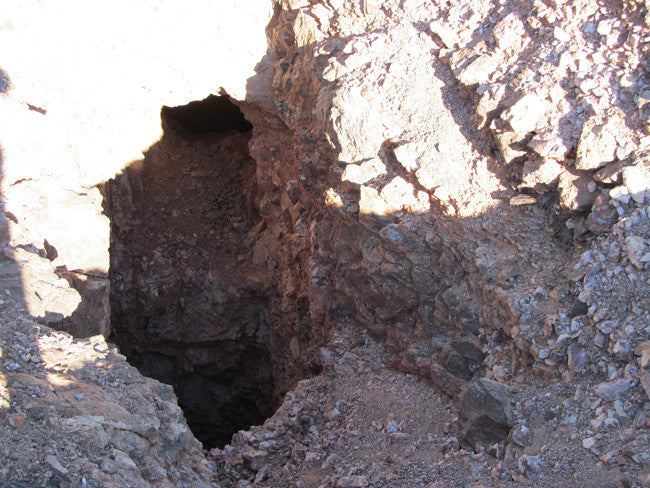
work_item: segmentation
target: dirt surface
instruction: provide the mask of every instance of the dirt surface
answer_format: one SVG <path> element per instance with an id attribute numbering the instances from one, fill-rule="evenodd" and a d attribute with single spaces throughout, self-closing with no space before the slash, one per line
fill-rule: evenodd
<path id="1" fill-rule="evenodd" d="M 250 486 L 341 487 L 407 487 L 554 486 L 616 487 L 626 483 L 635 486 L 633 475 L 621 473 L 614 460 L 619 458 L 619 452 L 608 454 L 606 463 L 599 459 L 599 451 L 635 437 L 636 426 L 632 426 L 619 438 L 602 436 L 597 449 L 589 451 L 583 447 L 585 391 L 589 388 L 589 381 L 567 385 L 539 378 L 513 385 L 511 399 L 518 421 L 510 442 L 477 451 L 459 447 L 456 405 L 425 381 L 409 374 L 401 374 L 387 367 L 390 357 L 376 341 L 365 335 L 338 332 L 328 348 L 323 350 L 326 372 L 317 378 L 301 382 L 287 397 L 279 412 L 262 426 L 237 434 L 229 447 L 209 452 L 216 459 L 219 470 L 230 476 L 220 481 L 225 486 Z M 636 447 L 640 447 L 648 438 L 637 439 Z M 576 414 L 582 417 L 577 423 L 571 416 Z"/>

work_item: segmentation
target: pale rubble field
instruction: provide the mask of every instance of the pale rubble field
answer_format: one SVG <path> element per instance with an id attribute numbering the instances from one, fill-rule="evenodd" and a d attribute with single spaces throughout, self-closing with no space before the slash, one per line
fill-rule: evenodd
<path id="1" fill-rule="evenodd" d="M 473 487 L 642 487 L 650 485 L 650 7 L 642 1 L 549 0 L 452 2 L 416 0 L 259 0 L 243 4 L 140 1 L 97 6 L 71 0 L 49 4 L 24 2 L 8 5 L 0 29 L 0 143 L 1 183 L 0 244 L 0 487 Z M 206 336 L 210 343 L 251 341 L 268 355 L 277 411 L 261 424 L 238 432 L 226 446 L 203 446 L 190 430 L 173 387 L 142 375 L 104 336 L 134 349 L 199 372 L 202 363 L 187 351 Z M 227 93 L 254 127 L 251 131 L 202 139 L 161 123 L 160 109 Z M 198 168 L 243 142 L 256 169 L 248 176 L 225 174 L 243 186 L 229 222 L 203 221 L 203 202 L 234 207 L 214 180 L 223 177 Z M 212 314 L 221 320 L 213 330 L 156 331 L 153 326 Z M 139 330 L 116 336 L 123 324 L 112 323 L 118 307 L 144 323 Z M 141 217 L 144 196 L 164 178 L 172 192 L 148 197 L 159 214 Z M 254 325 L 238 315 L 255 298 L 268 309 Z M 144 247 L 128 249 L 149 273 L 134 277 L 124 250 L 125 242 Z M 182 287 L 194 279 L 202 286 L 198 313 Z M 144 229 L 182 232 L 191 220 L 194 234 L 137 234 Z M 225 263 L 223 270 L 209 270 L 204 263 Z"/>

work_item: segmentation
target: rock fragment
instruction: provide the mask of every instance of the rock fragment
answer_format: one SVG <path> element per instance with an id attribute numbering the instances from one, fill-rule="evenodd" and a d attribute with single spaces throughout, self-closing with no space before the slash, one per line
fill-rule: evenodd
<path id="1" fill-rule="evenodd" d="M 647 193 L 650 188 L 650 167 L 648 167 L 646 171 L 642 164 L 638 164 L 638 165 L 625 167 L 622 171 L 623 182 L 633 200 L 638 204 L 642 204 L 645 202 Z"/>
<path id="2" fill-rule="evenodd" d="M 488 446 L 506 439 L 513 424 L 513 419 L 510 404 L 511 391 L 503 384 L 488 379 L 480 379 L 469 386 L 461 396 L 459 403 L 459 418 L 460 440 L 461 444 L 473 448 L 477 445 Z"/>
<path id="3" fill-rule="evenodd" d="M 507 50 L 521 45 L 526 36 L 526 32 L 523 22 L 519 19 L 515 13 L 511 13 L 496 24 L 493 30 L 493 35 L 498 47 L 503 50 Z"/>
<path id="4" fill-rule="evenodd" d="M 471 86 L 488 82 L 491 76 L 497 69 L 501 61 L 498 56 L 491 54 L 480 54 L 470 49 L 464 48 L 453 53 L 450 58 L 450 65 L 452 70 L 458 81 L 467 86 Z"/>
<path id="5" fill-rule="evenodd" d="M 513 105 L 502 114 L 501 118 L 508 123 L 513 131 L 518 134 L 524 135 L 535 130 L 545 114 L 548 108 L 548 104 L 545 99 L 534 93 L 528 93 L 522 97 Z"/>
<path id="6" fill-rule="evenodd" d="M 604 400 L 609 401 L 613 401 L 619 398 L 623 394 L 624 394 L 632 388 L 632 381 L 625 379 L 620 379 L 612 381 L 601 383 L 595 387 L 596 394 Z"/>
<path id="7" fill-rule="evenodd" d="M 578 145 L 577 150 L 575 167 L 579 170 L 592 170 L 597 169 L 616 159 L 617 141 L 617 136 L 625 132 L 624 126 L 625 122 L 622 113 L 618 110 L 613 110 L 605 117 L 595 115 L 591 117 L 584 123 Z"/>
<path id="8" fill-rule="evenodd" d="M 542 192 L 544 187 L 548 187 L 556 182 L 563 171 L 563 167 L 556 161 L 552 159 L 542 158 L 529 158 L 524 164 L 522 172 L 522 184 L 529 188 L 533 188 Z"/>
<path id="9" fill-rule="evenodd" d="M 585 174 L 576 174 L 565 171 L 559 176 L 558 187 L 561 207 L 570 211 L 578 211 L 588 209 L 594 201 L 595 196 L 590 189 L 591 178 Z"/>

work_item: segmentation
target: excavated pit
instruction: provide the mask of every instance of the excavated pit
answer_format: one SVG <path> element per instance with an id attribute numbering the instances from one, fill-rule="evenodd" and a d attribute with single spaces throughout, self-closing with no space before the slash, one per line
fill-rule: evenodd
<path id="1" fill-rule="evenodd" d="M 262 422 L 274 412 L 288 389 L 302 374 L 286 364 L 278 337 L 283 333 L 274 311 L 270 275 L 252 265 L 252 250 L 264 225 L 256 214 L 256 164 L 247 151 L 252 127 L 228 96 L 212 97 L 180 107 L 162 107 L 161 116 L 165 135 L 148 150 L 143 161 L 133 164 L 106 186 L 106 208 L 111 220 L 110 277 L 111 337 L 129 361 L 144 374 L 173 386 L 190 428 L 205 447 L 224 446 L 237 431 Z"/>

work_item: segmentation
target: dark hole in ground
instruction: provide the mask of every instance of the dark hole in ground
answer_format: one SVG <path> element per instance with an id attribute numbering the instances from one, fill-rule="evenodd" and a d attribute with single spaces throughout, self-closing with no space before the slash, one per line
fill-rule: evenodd
<path id="1" fill-rule="evenodd" d="M 273 314 L 269 309 L 269 286 L 255 272 L 251 259 L 258 219 L 255 210 L 255 162 L 247 152 L 252 126 L 228 97 L 211 96 L 200 102 L 193 102 L 183 107 L 165 107 L 160 111 L 165 135 L 148 150 L 143 161 L 128 168 L 105 186 L 105 207 L 111 221 L 110 275 L 111 337 L 131 363 L 143 373 L 173 386 L 190 427 L 206 448 L 225 445 L 235 432 L 263 422 L 281 402 L 283 392 L 277 381 L 276 372 L 286 370 L 278 358 L 283 357 L 274 345 Z"/>
<path id="2" fill-rule="evenodd" d="M 190 102 L 188 105 L 172 107 L 164 106 L 161 111 L 162 120 L 176 130 L 181 129 L 195 136 L 203 136 L 214 132 L 225 133 L 233 130 L 244 132 L 252 131 L 252 125 L 246 119 L 238 107 L 231 102 L 228 96 L 224 95 L 220 96 L 211 95 L 203 100 Z"/>

